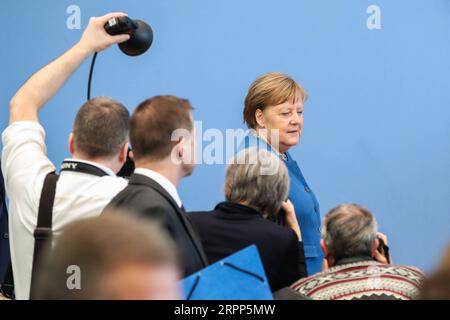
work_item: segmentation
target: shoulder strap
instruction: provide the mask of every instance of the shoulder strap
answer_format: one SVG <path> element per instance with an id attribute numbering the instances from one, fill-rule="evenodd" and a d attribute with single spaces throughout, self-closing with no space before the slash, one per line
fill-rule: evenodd
<path id="1" fill-rule="evenodd" d="M 34 232 L 34 237 L 35 241 L 33 258 L 31 282 L 30 293 L 30 299 L 33 299 L 36 293 L 36 283 L 40 261 L 42 257 L 43 248 L 52 235 L 52 226 L 53 208 L 55 196 L 56 186 L 59 177 L 55 172 L 51 172 L 45 178 L 40 199 L 37 222 L 36 228 Z"/>

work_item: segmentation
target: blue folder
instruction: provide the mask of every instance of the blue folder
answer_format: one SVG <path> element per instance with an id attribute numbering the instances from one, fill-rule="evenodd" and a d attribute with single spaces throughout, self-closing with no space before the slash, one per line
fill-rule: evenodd
<path id="1" fill-rule="evenodd" d="M 189 276 L 181 281 L 185 300 L 273 300 L 272 294 L 259 254 L 255 245 L 252 245 L 209 266 L 196 273 Z"/>

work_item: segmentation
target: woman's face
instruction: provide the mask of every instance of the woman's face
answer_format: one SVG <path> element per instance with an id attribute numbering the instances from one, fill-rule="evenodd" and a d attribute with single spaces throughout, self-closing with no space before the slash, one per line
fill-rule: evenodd
<path id="1" fill-rule="evenodd" d="M 268 142 L 274 147 L 281 153 L 298 144 L 302 130 L 303 122 L 303 104 L 301 100 L 295 103 L 287 102 L 273 106 L 268 106 L 262 112 L 259 108 L 255 114 L 258 125 L 258 130 L 263 129 L 268 129 L 267 136 Z M 279 135 L 278 142 L 279 146 L 277 147 L 275 142 L 270 138 L 277 132 L 273 129 L 278 129 Z"/>

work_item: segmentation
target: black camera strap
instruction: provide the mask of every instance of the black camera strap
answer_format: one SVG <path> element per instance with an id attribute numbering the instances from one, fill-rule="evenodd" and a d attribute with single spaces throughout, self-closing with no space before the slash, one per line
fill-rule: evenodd
<path id="1" fill-rule="evenodd" d="M 39 267 L 41 264 L 43 250 L 48 241 L 52 236 L 52 223 L 54 199 L 55 199 L 56 185 L 59 177 L 55 172 L 51 172 L 45 178 L 39 204 L 37 224 L 34 234 L 35 243 L 34 246 L 31 283 L 30 292 L 30 299 L 35 299 L 37 291 L 37 276 L 39 273 Z M 67 171 L 83 173 L 100 177 L 109 175 L 103 170 L 93 165 L 73 160 L 65 160 L 61 166 L 61 172 Z"/>
<path id="2" fill-rule="evenodd" d="M 59 177 L 55 172 L 50 172 L 45 178 L 39 204 L 37 224 L 34 234 L 35 243 L 34 244 L 34 248 L 31 279 L 30 292 L 30 299 L 35 299 L 37 286 L 36 285 L 39 266 L 41 263 L 43 249 L 47 242 L 52 236 L 52 219 L 54 199 L 55 198 L 56 184 Z"/>
<path id="3" fill-rule="evenodd" d="M 66 160 L 62 163 L 60 172 L 67 171 L 76 172 L 88 174 L 93 175 L 100 177 L 107 176 L 108 174 L 103 170 L 96 166 L 87 163 L 81 162 L 79 162 L 75 160 Z"/>

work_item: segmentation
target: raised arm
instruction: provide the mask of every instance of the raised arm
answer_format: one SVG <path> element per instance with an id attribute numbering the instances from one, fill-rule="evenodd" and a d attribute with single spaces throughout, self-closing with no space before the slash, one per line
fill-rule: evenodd
<path id="1" fill-rule="evenodd" d="M 10 124 L 17 121 L 29 120 L 38 122 L 38 112 L 47 101 L 52 98 L 70 76 L 89 55 L 103 50 L 114 44 L 120 43 L 129 39 L 129 35 L 121 35 L 111 36 L 103 29 L 108 20 L 114 17 L 125 16 L 125 13 L 115 12 L 117 13 L 110 13 L 101 17 L 92 17 L 79 42 L 67 51 L 61 56 L 37 72 L 27 80 L 27 82 L 22 86 L 11 100 L 10 105 Z"/>

